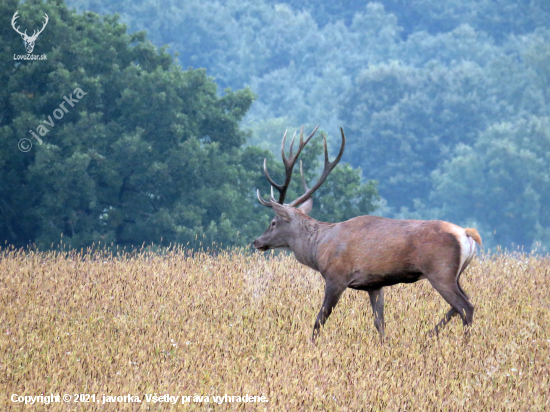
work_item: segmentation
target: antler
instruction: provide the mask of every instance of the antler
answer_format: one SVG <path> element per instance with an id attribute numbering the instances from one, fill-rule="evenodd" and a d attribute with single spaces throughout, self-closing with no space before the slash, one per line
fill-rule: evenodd
<path id="1" fill-rule="evenodd" d="M 325 159 L 324 168 L 320 178 L 314 186 L 310 190 L 308 188 L 303 175 L 302 164 L 300 170 L 303 184 L 306 191 L 304 194 L 289 204 L 289 206 L 296 207 L 298 206 L 310 198 L 313 193 L 322 185 L 330 173 L 339 162 L 340 161 L 344 151 L 346 138 L 342 127 L 341 129 L 342 143 L 338 154 L 335 160 L 332 162 L 329 161 L 328 154 L 327 144 L 325 136 L 323 136 L 324 144 L 324 151 Z"/>
<path id="2" fill-rule="evenodd" d="M 45 28 L 49 20 L 48 14 L 44 13 L 45 23 L 44 21 L 43 26 L 37 33 L 35 29 L 31 38 L 32 39 L 36 39 L 41 33 Z"/>
<path id="3" fill-rule="evenodd" d="M 12 18 L 12 19 L 11 23 L 13 28 L 16 32 L 22 36 L 27 36 L 26 31 L 26 29 L 24 33 L 23 34 L 20 30 L 19 32 L 19 25 L 16 29 L 15 25 L 16 23 L 16 19 L 20 16 L 16 15 L 18 14 L 18 11 L 16 11 Z"/>
<path id="4" fill-rule="evenodd" d="M 268 180 L 271 185 L 271 197 L 270 201 L 265 201 L 260 195 L 259 190 L 257 190 L 257 196 L 259 201 L 265 206 L 272 207 L 271 203 L 278 203 L 283 204 L 291 178 L 293 168 L 297 159 L 303 148 L 313 136 L 317 130 L 317 126 L 304 143 L 303 138 L 303 128 L 302 126 L 300 137 L 300 142 L 298 150 L 293 156 L 293 146 L 295 134 L 292 140 L 290 148 L 289 158 L 285 158 L 284 150 L 286 135 L 286 131 L 284 135 L 282 147 L 282 156 L 286 175 L 285 182 L 281 185 L 276 184 L 269 175 L 266 165 L 266 159 L 264 159 L 264 171 Z M 326 139 L 323 135 L 324 143 L 325 162 L 322 174 L 318 182 L 310 189 L 307 186 L 303 173 L 302 163 L 300 160 L 300 171 L 305 193 L 297 199 L 290 203 L 289 206 L 296 207 L 306 201 L 323 183 L 342 157 L 345 145 L 345 135 L 341 127 L 342 143 L 338 155 L 334 161 L 330 162 L 328 158 L 328 152 Z M 275 200 L 273 193 L 273 186 L 280 192 L 279 201 Z"/>
<path id="5" fill-rule="evenodd" d="M 264 172 L 271 185 L 271 201 L 278 202 L 274 199 L 273 192 L 273 186 L 280 192 L 278 203 L 283 204 L 285 199 L 287 190 L 291 180 L 293 168 L 300 153 L 305 146 L 315 134 L 319 126 L 318 124 L 304 142 L 303 135 L 303 125 L 300 134 L 300 140 L 298 149 L 295 155 L 293 155 L 293 146 L 296 135 L 294 132 L 290 147 L 289 158 L 286 158 L 285 153 L 285 145 L 287 132 L 285 131 L 283 138 L 281 150 L 282 159 L 285 167 L 285 182 L 281 185 L 275 183 L 267 171 L 266 159 L 264 159 Z M 258 189 L 257 193 L 259 201 L 266 206 L 271 207 L 271 203 L 264 200 L 261 197 Z"/>

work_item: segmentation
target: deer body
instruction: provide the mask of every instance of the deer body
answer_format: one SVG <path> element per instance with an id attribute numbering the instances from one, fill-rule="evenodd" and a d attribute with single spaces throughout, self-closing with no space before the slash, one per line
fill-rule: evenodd
<path id="1" fill-rule="evenodd" d="M 424 274 L 433 270 L 433 266 L 450 265 L 456 273 L 461 261 L 463 237 L 466 236 L 464 229 L 446 222 L 437 221 L 396 220 L 372 216 L 362 216 L 328 227 L 317 248 L 317 269 L 321 272 L 335 272 L 346 275 L 344 279 L 348 287 L 360 290 L 367 290 L 378 287 L 389 286 L 399 283 L 408 283 L 416 281 Z M 469 256 L 473 251 L 469 246 L 464 255 Z"/>
<path id="2" fill-rule="evenodd" d="M 385 327 L 383 313 L 383 287 L 404 283 L 412 283 L 426 278 L 450 305 L 451 309 L 437 325 L 434 330 L 436 334 L 454 315 L 459 314 L 465 326 L 472 324 L 474 308 L 459 283 L 459 277 L 475 255 L 475 242 L 481 244 L 481 238 L 475 229 L 465 229 L 446 221 L 396 220 L 374 216 L 361 216 L 336 224 L 320 222 L 308 216 L 312 206 L 311 194 L 322 182 L 340 159 L 346 141 L 342 130 L 343 145 L 335 162 L 329 163 L 325 145 L 325 168 L 320 181 L 310 190 L 304 182 L 305 195 L 288 205 L 278 202 L 272 196 L 269 203 L 257 196 L 263 204 L 273 208 L 276 214 L 269 227 L 254 243 L 255 248 L 262 251 L 277 248 L 289 248 L 299 262 L 319 271 L 325 280 L 325 297 L 320 311 L 315 322 L 313 334 L 313 340 L 337 303 L 344 290 L 350 288 L 368 292 L 375 317 L 375 326 L 383 339 Z M 301 150 L 313 134 L 315 130 L 304 144 L 301 137 L 298 153 L 293 157 L 291 144 L 290 160 L 285 159 L 283 139 L 283 158 L 287 172 L 287 182 L 293 165 Z M 281 193 L 287 189 L 273 183 L 265 169 L 268 179 Z"/>

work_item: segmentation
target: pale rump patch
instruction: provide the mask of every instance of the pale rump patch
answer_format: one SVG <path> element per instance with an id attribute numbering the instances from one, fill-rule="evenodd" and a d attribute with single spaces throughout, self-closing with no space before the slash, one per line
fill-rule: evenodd
<path id="1" fill-rule="evenodd" d="M 475 250 L 476 248 L 474 239 L 471 237 L 463 230 L 464 233 L 460 236 L 461 259 L 457 276 L 464 270 L 473 258 L 475 254 Z"/>
<path id="2" fill-rule="evenodd" d="M 475 248 L 476 248 L 474 239 L 466 232 L 466 230 L 458 226 L 448 222 L 444 222 L 447 230 L 455 236 L 459 243 L 461 252 L 460 257 L 460 262 L 458 268 L 457 276 L 464 270 L 473 258 L 475 253 Z"/>

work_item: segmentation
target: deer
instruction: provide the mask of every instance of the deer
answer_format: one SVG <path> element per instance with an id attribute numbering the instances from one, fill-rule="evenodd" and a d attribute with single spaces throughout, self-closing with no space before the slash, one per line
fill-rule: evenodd
<path id="1" fill-rule="evenodd" d="M 12 18 L 11 23 L 14 30 L 19 34 L 20 34 L 24 42 L 26 50 L 28 54 L 32 53 L 35 45 L 35 42 L 38 37 L 43 31 L 48 23 L 49 19 L 48 15 L 44 12 L 44 18 L 45 20 L 41 29 L 37 31 L 37 30 L 32 31 L 34 35 L 28 36 L 26 32 L 21 32 L 17 26 L 16 28 L 16 21 L 18 17 L 18 11 L 16 11 Z"/>
<path id="2" fill-rule="evenodd" d="M 288 204 L 284 202 L 291 179 L 294 166 L 301 152 L 317 131 L 318 125 L 304 141 L 302 127 L 297 152 L 293 154 L 295 132 L 291 142 L 288 159 L 285 154 L 286 131 L 283 137 L 281 152 L 285 171 L 284 184 L 277 184 L 268 172 L 265 158 L 263 164 L 264 173 L 271 186 L 270 200 L 265 200 L 257 189 L 257 198 L 262 205 L 273 209 L 275 216 L 263 234 L 253 241 L 253 247 L 261 252 L 271 249 L 286 249 L 291 251 L 299 262 L 319 272 L 325 281 L 324 299 L 314 324 L 311 340 L 313 343 L 345 290 L 349 288 L 368 292 L 374 316 L 374 324 L 382 343 L 385 338 L 384 305 L 384 288 L 401 283 L 412 283 L 426 279 L 451 307 L 434 329 L 429 332 L 429 336 L 437 336 L 442 328 L 458 313 L 462 321 L 466 337 L 473 321 L 474 307 L 459 282 L 461 275 L 475 256 L 476 244 L 482 245 L 482 239 L 475 228 L 464 228 L 445 221 L 435 220 L 401 220 L 369 215 L 357 217 L 338 223 L 320 222 L 309 216 L 313 206 L 312 195 L 323 183 L 342 158 L 346 141 L 344 131 L 341 127 L 341 145 L 335 161 L 329 162 L 326 138 L 323 133 L 324 149 L 324 166 L 320 178 L 310 189 L 307 185 L 300 160 L 300 173 L 305 193 Z M 279 199 L 275 200 L 273 187 L 279 191 Z"/>

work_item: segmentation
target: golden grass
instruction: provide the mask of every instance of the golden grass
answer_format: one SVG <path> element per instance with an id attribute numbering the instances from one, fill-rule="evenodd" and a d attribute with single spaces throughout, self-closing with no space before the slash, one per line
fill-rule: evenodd
<path id="1" fill-rule="evenodd" d="M 297 263 L 293 257 L 235 251 L 218 254 L 199 253 L 194 255 L 178 250 L 159 255 L 145 253 L 117 258 L 99 253 L 71 254 L 0 251 L 0 409 L 61 411 L 152 410 L 387 411 L 447 411 L 550 410 L 549 390 L 550 364 L 550 261 L 546 258 L 499 256 L 474 261 L 461 279 L 476 308 L 469 342 L 464 341 L 461 321 L 455 317 L 436 340 L 425 335 L 449 308 L 427 281 L 386 288 L 386 343 L 379 344 L 367 293 L 347 289 L 315 345 L 310 344 L 313 323 L 322 301 L 324 282 L 319 274 Z M 14 394 L 31 395 L 94 393 L 99 403 L 54 403 L 47 406 L 26 407 L 9 399 Z M 212 396 L 265 395 L 268 403 L 215 403 Z M 146 403 L 145 394 L 180 395 L 178 405 Z M 143 403 L 101 403 L 102 395 L 138 395 Z M 209 396 L 210 403 L 193 402 L 193 395 Z M 181 395 L 191 396 L 190 401 L 181 405 Z"/>

